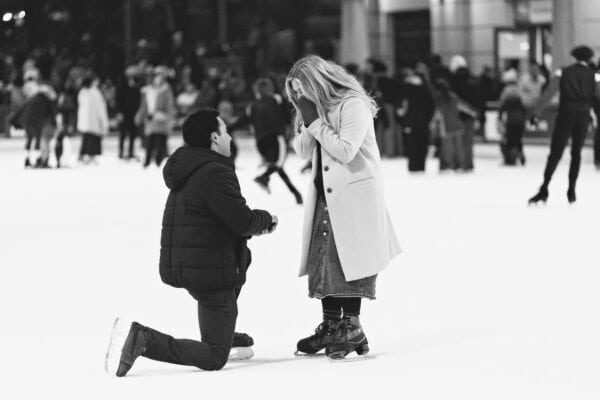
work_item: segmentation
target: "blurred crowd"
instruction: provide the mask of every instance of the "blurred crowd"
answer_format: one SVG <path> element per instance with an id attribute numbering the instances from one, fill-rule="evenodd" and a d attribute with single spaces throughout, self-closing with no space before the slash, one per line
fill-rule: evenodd
<path id="1" fill-rule="evenodd" d="M 77 159 L 83 164 L 98 163 L 98 156 L 102 154 L 102 138 L 111 131 L 119 133 L 118 157 L 125 160 L 139 160 L 147 167 L 153 162 L 159 165 L 169 155 L 168 138 L 171 133 L 180 129 L 183 119 L 193 111 L 203 108 L 218 108 L 224 121 L 231 125 L 245 115 L 247 106 L 258 96 L 252 85 L 257 78 L 268 79 L 283 105 L 287 105 L 284 83 L 287 71 L 270 71 L 250 77 L 238 59 L 225 49 L 215 57 L 206 57 L 205 49 L 199 48 L 190 59 L 174 54 L 172 65 L 151 65 L 145 58 L 127 67 L 119 77 L 100 77 L 84 62 L 56 62 L 49 69 L 47 61 L 32 57 L 19 66 L 6 67 L 2 87 L 2 101 L 8 110 L 7 125 L 24 129 L 27 137 L 25 166 L 46 168 L 52 164 L 60 168 L 65 144 L 76 134 L 82 137 Z M 441 171 L 450 170 L 468 172 L 474 170 L 473 147 L 475 135 L 484 135 L 487 107 L 494 102 L 499 106 L 498 130 L 502 135 L 501 151 L 506 165 L 525 164 L 522 139 L 529 110 L 536 104 L 549 79 L 548 70 L 534 62 L 529 63 L 525 71 L 512 64 L 497 76 L 493 68 L 485 66 L 478 76 L 470 70 L 464 57 L 457 55 L 444 64 L 440 56 L 433 55 L 428 59 L 417 63 L 411 68 L 402 68 L 393 74 L 381 60 L 368 59 L 364 70 L 354 63 L 345 66 L 375 98 L 380 108 L 376 123 L 377 142 L 383 157 L 407 156 L 409 172 L 424 172 L 429 149 L 433 145 Z M 288 125 L 287 139 L 293 130 Z M 41 69 L 50 71 L 43 76 Z"/>

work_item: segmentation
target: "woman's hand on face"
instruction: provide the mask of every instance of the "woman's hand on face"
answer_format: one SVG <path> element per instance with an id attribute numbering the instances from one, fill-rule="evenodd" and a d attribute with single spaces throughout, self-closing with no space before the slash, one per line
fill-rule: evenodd
<path id="1" fill-rule="evenodd" d="M 311 101 L 303 96 L 298 96 L 296 99 L 296 103 L 299 110 L 302 116 L 303 121 L 305 126 L 307 127 L 319 117 L 317 109 L 316 104 Z"/>

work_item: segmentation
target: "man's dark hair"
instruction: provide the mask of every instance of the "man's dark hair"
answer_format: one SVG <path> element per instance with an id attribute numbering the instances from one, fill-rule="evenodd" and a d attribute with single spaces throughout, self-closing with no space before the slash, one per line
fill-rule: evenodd
<path id="1" fill-rule="evenodd" d="M 587 62 L 591 60 L 593 58 L 594 54 L 593 50 L 590 47 L 586 46 L 577 46 L 571 51 L 571 55 L 578 61 Z"/>
<path id="2" fill-rule="evenodd" d="M 219 112 L 213 109 L 202 109 L 188 116 L 185 121 L 182 129 L 184 142 L 189 146 L 205 148 L 210 148 L 211 141 L 210 138 L 212 132 L 219 132 L 219 124 L 217 118 L 219 116 Z"/>

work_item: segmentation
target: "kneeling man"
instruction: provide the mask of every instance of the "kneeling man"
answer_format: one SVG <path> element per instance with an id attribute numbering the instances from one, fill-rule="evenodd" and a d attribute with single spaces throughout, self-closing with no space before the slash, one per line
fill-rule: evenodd
<path id="1" fill-rule="evenodd" d="M 242 194 L 230 155 L 231 137 L 217 111 L 205 109 L 188 116 L 183 126 L 184 146 L 178 149 L 168 160 L 163 171 L 164 180 L 170 191 L 164 211 L 161 239 L 160 275 L 164 283 L 187 290 L 198 302 L 198 313 L 201 341 L 177 339 L 135 322 L 116 319 L 106 359 L 106 371 L 124 377 L 139 356 L 169 363 L 194 366 L 206 370 L 219 370 L 226 364 L 232 346 L 252 346 L 252 337 L 234 332 L 237 315 L 237 296 L 246 279 L 246 272 L 251 261 L 247 240 L 253 236 L 273 232 L 279 220 L 266 211 L 249 209 Z"/>

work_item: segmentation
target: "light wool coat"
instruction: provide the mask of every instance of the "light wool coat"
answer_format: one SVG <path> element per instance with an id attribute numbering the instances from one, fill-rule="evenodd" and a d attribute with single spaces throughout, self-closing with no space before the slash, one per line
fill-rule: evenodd
<path id="1" fill-rule="evenodd" d="M 94 85 L 89 88 L 83 88 L 78 92 L 77 130 L 82 133 L 91 133 L 97 135 L 106 135 L 109 131 L 109 120 L 106 102 L 100 90 Z"/>
<path id="2" fill-rule="evenodd" d="M 307 275 L 308 258 L 317 197 L 316 187 L 313 183 L 317 167 L 316 146 L 317 140 L 321 145 L 324 189 L 333 231 L 340 261 L 347 282 L 374 275 L 382 271 L 401 250 L 389 216 L 384 197 L 384 189 L 379 150 L 376 143 L 373 119 L 367 104 L 361 98 L 353 97 L 343 100 L 339 105 L 328 113 L 330 125 L 318 118 L 308 127 L 303 126 L 294 139 L 294 148 L 301 158 L 308 159 L 312 157 L 312 177 L 306 198 L 304 220 L 300 276 Z"/>

